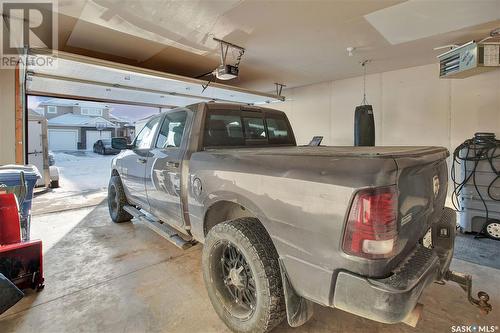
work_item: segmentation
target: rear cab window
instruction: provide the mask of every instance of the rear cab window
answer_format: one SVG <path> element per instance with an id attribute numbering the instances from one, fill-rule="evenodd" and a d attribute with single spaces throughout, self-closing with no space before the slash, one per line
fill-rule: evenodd
<path id="1" fill-rule="evenodd" d="M 208 110 L 205 121 L 204 148 L 229 147 L 251 147 L 274 146 L 295 146 L 296 144 L 290 125 L 285 115 L 281 112 L 259 111 L 233 110 Z"/>

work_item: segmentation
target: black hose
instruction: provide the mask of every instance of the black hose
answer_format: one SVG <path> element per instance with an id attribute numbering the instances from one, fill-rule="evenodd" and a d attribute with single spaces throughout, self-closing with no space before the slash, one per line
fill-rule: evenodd
<path id="1" fill-rule="evenodd" d="M 487 193 L 490 199 L 496 201 L 500 201 L 500 198 L 494 196 L 491 190 L 493 186 L 500 177 L 500 171 L 495 168 L 494 160 L 500 158 L 500 154 L 496 155 L 496 151 L 500 146 L 500 140 L 496 140 L 494 135 L 485 136 L 484 134 L 476 133 L 475 137 L 467 140 L 455 149 L 453 155 L 453 162 L 451 170 L 451 177 L 454 185 L 454 189 L 452 197 L 452 204 L 457 211 L 461 211 L 459 197 L 465 185 L 472 179 L 473 184 L 476 191 L 484 206 L 486 214 L 486 219 L 480 231 L 476 233 L 476 238 L 483 232 L 489 220 L 489 212 L 487 204 L 476 183 L 476 170 L 480 161 L 487 161 L 496 177 L 490 183 L 487 188 Z M 465 163 L 464 168 L 464 179 L 457 183 L 456 164 L 461 164 L 461 162 Z M 467 166 L 467 161 L 474 162 L 473 168 L 468 173 Z M 465 156 L 461 158 L 460 152 L 466 148 Z M 472 150 L 474 154 L 470 156 Z"/>

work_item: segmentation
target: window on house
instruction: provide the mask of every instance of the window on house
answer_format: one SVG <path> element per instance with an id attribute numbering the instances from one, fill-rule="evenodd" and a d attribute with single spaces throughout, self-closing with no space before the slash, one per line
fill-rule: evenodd
<path id="1" fill-rule="evenodd" d="M 81 113 L 82 115 L 95 116 L 102 116 L 102 109 L 98 108 L 90 107 L 82 107 L 81 109 Z"/>
<path id="2" fill-rule="evenodd" d="M 55 106 L 47 106 L 47 113 L 50 114 L 56 114 L 57 112 L 57 107 Z"/>

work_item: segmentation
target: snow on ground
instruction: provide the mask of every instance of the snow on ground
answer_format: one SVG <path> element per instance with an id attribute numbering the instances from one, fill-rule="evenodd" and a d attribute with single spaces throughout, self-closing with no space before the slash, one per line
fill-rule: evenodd
<path id="1" fill-rule="evenodd" d="M 77 151 L 73 152 L 54 152 L 55 164 L 59 169 L 60 181 L 59 179 L 60 189 L 55 189 L 55 192 L 79 191 L 79 192 L 91 190 L 106 189 L 109 181 L 111 165 L 111 161 L 115 155 L 100 155 L 92 152 L 84 151 Z"/>
<path id="2" fill-rule="evenodd" d="M 82 151 L 76 151 L 72 152 L 53 152 L 55 160 L 55 165 L 59 170 L 59 183 L 60 187 L 36 196 L 33 201 L 33 214 L 36 215 L 96 205 L 103 201 L 107 195 L 107 188 L 109 180 L 111 167 L 111 161 L 115 155 L 100 155 L 92 152 Z"/>

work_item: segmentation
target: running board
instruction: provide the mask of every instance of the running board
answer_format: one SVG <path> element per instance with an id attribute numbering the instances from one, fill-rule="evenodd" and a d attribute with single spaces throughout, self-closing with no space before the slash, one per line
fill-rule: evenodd
<path id="1" fill-rule="evenodd" d="M 132 215 L 135 218 L 164 238 L 166 239 L 176 246 L 184 250 L 190 248 L 194 243 L 193 241 L 189 241 L 182 238 L 177 230 L 165 223 L 159 220 L 154 220 L 148 217 L 148 216 L 137 209 L 129 205 L 123 207 L 125 211 Z"/>

